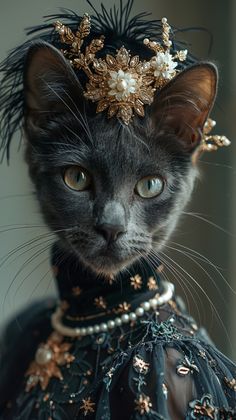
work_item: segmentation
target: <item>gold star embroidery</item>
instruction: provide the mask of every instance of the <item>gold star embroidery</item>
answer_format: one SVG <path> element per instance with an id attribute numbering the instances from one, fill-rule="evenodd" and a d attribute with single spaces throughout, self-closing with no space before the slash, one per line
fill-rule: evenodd
<path id="1" fill-rule="evenodd" d="M 152 403 L 150 401 L 150 397 L 147 396 L 143 394 L 142 394 L 140 395 L 139 395 L 138 399 L 137 399 L 134 401 L 136 405 L 135 410 L 139 412 L 142 415 L 150 412 L 150 408 L 152 407 Z"/>
<path id="2" fill-rule="evenodd" d="M 140 289 L 142 286 L 142 279 L 140 275 L 136 274 L 135 276 L 130 278 L 131 282 L 131 286 L 136 290 Z"/>
<path id="3" fill-rule="evenodd" d="M 156 282 L 156 279 L 152 276 L 153 277 L 149 277 L 147 284 L 149 290 L 154 290 L 158 289 L 158 286 Z"/>
<path id="4" fill-rule="evenodd" d="M 100 296 L 96 298 L 95 297 L 94 302 L 95 306 L 100 309 L 105 309 L 107 308 L 107 304 L 105 300 L 102 296 Z"/>
<path id="5" fill-rule="evenodd" d="M 121 303 L 119 304 L 117 309 L 113 312 L 118 313 L 123 313 L 129 311 L 131 307 L 131 305 L 126 302 Z"/>
<path id="6" fill-rule="evenodd" d="M 72 345 L 71 343 L 63 343 L 63 338 L 60 334 L 53 332 L 48 339 L 46 343 L 42 343 L 37 350 L 35 355 L 35 359 L 30 365 L 24 376 L 28 377 L 26 385 L 26 391 L 28 392 L 32 389 L 39 384 L 42 390 L 46 390 L 47 387 L 52 377 L 62 380 L 63 378 L 60 367 L 70 363 L 74 360 L 74 356 L 68 352 Z"/>
<path id="7" fill-rule="evenodd" d="M 84 416 L 86 416 L 90 414 L 95 412 L 94 408 L 95 404 L 96 403 L 92 402 L 91 397 L 86 398 L 88 399 L 82 399 L 82 403 L 83 403 L 80 407 L 81 411 L 82 409 L 83 411 Z"/>
<path id="8" fill-rule="evenodd" d="M 73 295 L 78 297 L 79 296 L 81 295 L 82 291 L 80 287 L 78 286 L 72 288 L 72 293 Z"/>
<path id="9" fill-rule="evenodd" d="M 134 368 L 138 373 L 147 374 L 149 370 L 150 364 L 146 362 L 140 357 L 136 355 L 133 360 L 133 366 Z"/>

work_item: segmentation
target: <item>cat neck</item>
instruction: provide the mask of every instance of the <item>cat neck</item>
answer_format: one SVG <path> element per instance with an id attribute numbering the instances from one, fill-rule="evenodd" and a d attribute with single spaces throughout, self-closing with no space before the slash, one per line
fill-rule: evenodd
<path id="1" fill-rule="evenodd" d="M 85 321 L 97 317 L 106 317 L 112 313 L 126 312 L 135 302 L 135 306 L 141 301 L 150 298 L 155 294 L 160 293 L 162 288 L 160 274 L 162 267 L 158 261 L 148 262 L 143 257 L 137 261 L 131 266 L 119 273 L 114 277 L 110 277 L 96 274 L 88 267 L 81 263 L 79 259 L 71 253 L 66 253 L 57 242 L 53 247 L 52 252 L 52 266 L 57 285 L 60 300 L 65 316 L 65 322 L 69 325 L 74 324 L 75 321 Z"/>

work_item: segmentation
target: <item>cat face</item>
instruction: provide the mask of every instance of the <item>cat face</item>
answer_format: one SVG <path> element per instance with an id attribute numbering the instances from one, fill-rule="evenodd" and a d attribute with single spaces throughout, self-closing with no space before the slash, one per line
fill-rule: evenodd
<path id="1" fill-rule="evenodd" d="M 37 44 L 29 51 L 25 75 L 25 130 L 28 141 L 26 155 L 32 179 L 35 184 L 43 215 L 50 228 L 57 232 L 64 247 L 76 254 L 79 259 L 98 273 L 114 274 L 131 264 L 137 258 L 147 254 L 151 258 L 159 252 L 172 232 L 183 209 L 189 199 L 197 172 L 196 167 L 192 165 L 191 157 L 200 140 L 202 128 L 214 100 L 216 88 L 216 70 L 211 64 L 204 64 L 194 67 L 182 73 L 157 95 L 153 105 L 148 110 L 144 120 L 136 119 L 129 127 L 122 125 L 117 119 L 109 120 L 102 114 L 96 115 L 92 106 L 85 103 L 81 87 L 72 70 L 58 51 L 46 44 Z"/>

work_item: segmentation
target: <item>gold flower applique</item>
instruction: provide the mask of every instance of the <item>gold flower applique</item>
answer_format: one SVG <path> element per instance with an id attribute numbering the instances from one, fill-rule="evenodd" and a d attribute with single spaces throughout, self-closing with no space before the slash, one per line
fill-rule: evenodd
<path id="1" fill-rule="evenodd" d="M 136 274 L 136 275 L 130 278 L 131 286 L 136 290 L 141 289 L 142 285 L 142 279 L 140 275 L 138 274 Z"/>
<path id="2" fill-rule="evenodd" d="M 96 298 L 95 297 L 94 302 L 95 306 L 100 309 L 105 309 L 107 308 L 107 304 L 105 300 L 102 296 L 100 296 Z"/>
<path id="3" fill-rule="evenodd" d="M 53 332 L 49 337 L 46 343 L 42 343 L 37 350 L 35 356 L 35 360 L 31 362 L 30 366 L 26 372 L 25 376 L 28 377 L 26 385 L 26 391 L 28 392 L 37 385 L 39 384 L 42 390 L 46 390 L 51 378 L 56 378 L 62 380 L 63 378 L 60 367 L 70 363 L 74 360 L 74 356 L 69 353 L 69 349 L 71 348 L 72 344 L 63 342 L 63 338 L 59 333 Z"/>
<path id="4" fill-rule="evenodd" d="M 139 412 L 139 414 L 143 415 L 149 413 L 152 406 L 152 404 L 150 400 L 150 397 L 143 394 L 140 394 L 136 400 L 134 401 L 136 406 L 135 405 L 135 410 Z"/>
<path id="5" fill-rule="evenodd" d="M 114 312 L 118 314 L 120 313 L 124 313 L 130 311 L 131 305 L 129 303 L 125 302 L 119 304 L 117 309 L 114 309 Z"/>
<path id="6" fill-rule="evenodd" d="M 149 277 L 147 284 L 147 286 L 149 290 L 154 290 L 158 289 L 158 286 L 156 280 L 152 275 L 151 277 Z"/>

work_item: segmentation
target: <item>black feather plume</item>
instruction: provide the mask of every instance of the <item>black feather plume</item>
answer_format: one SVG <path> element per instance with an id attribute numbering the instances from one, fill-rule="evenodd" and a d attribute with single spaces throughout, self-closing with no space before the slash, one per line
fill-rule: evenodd
<path id="1" fill-rule="evenodd" d="M 66 47 L 60 43 L 58 34 L 55 32 L 53 23 L 58 19 L 75 31 L 83 18 L 74 12 L 68 9 L 61 9 L 61 13 L 53 15 L 46 16 L 44 24 L 26 29 L 26 33 L 29 38 L 25 43 L 12 50 L 8 56 L 0 65 L 0 72 L 2 76 L 0 87 L 0 148 L 2 152 L 2 157 L 6 156 L 9 162 L 11 140 L 15 132 L 22 129 L 24 114 L 24 102 L 23 77 L 25 61 L 28 50 L 33 41 L 40 39 L 48 42 L 58 48 Z M 101 12 L 97 11 L 90 0 L 87 1 L 94 13 L 91 17 L 91 32 L 87 40 L 88 43 L 95 37 L 102 34 L 105 35 L 105 43 L 104 48 L 100 53 L 100 57 L 108 53 L 113 53 L 123 45 L 134 54 L 139 54 L 141 59 L 147 59 L 151 58 L 152 53 L 142 42 L 145 37 L 160 42 L 162 39 L 162 25 L 161 20 L 149 20 L 150 13 L 142 12 L 131 18 L 131 13 L 134 0 L 120 0 L 119 7 L 115 6 L 108 10 L 101 3 Z M 173 52 L 187 46 L 184 42 L 176 42 L 174 38 L 178 30 L 172 28 L 173 42 Z M 191 64 L 196 60 L 189 54 L 186 63 L 180 63 L 179 70 Z"/>

